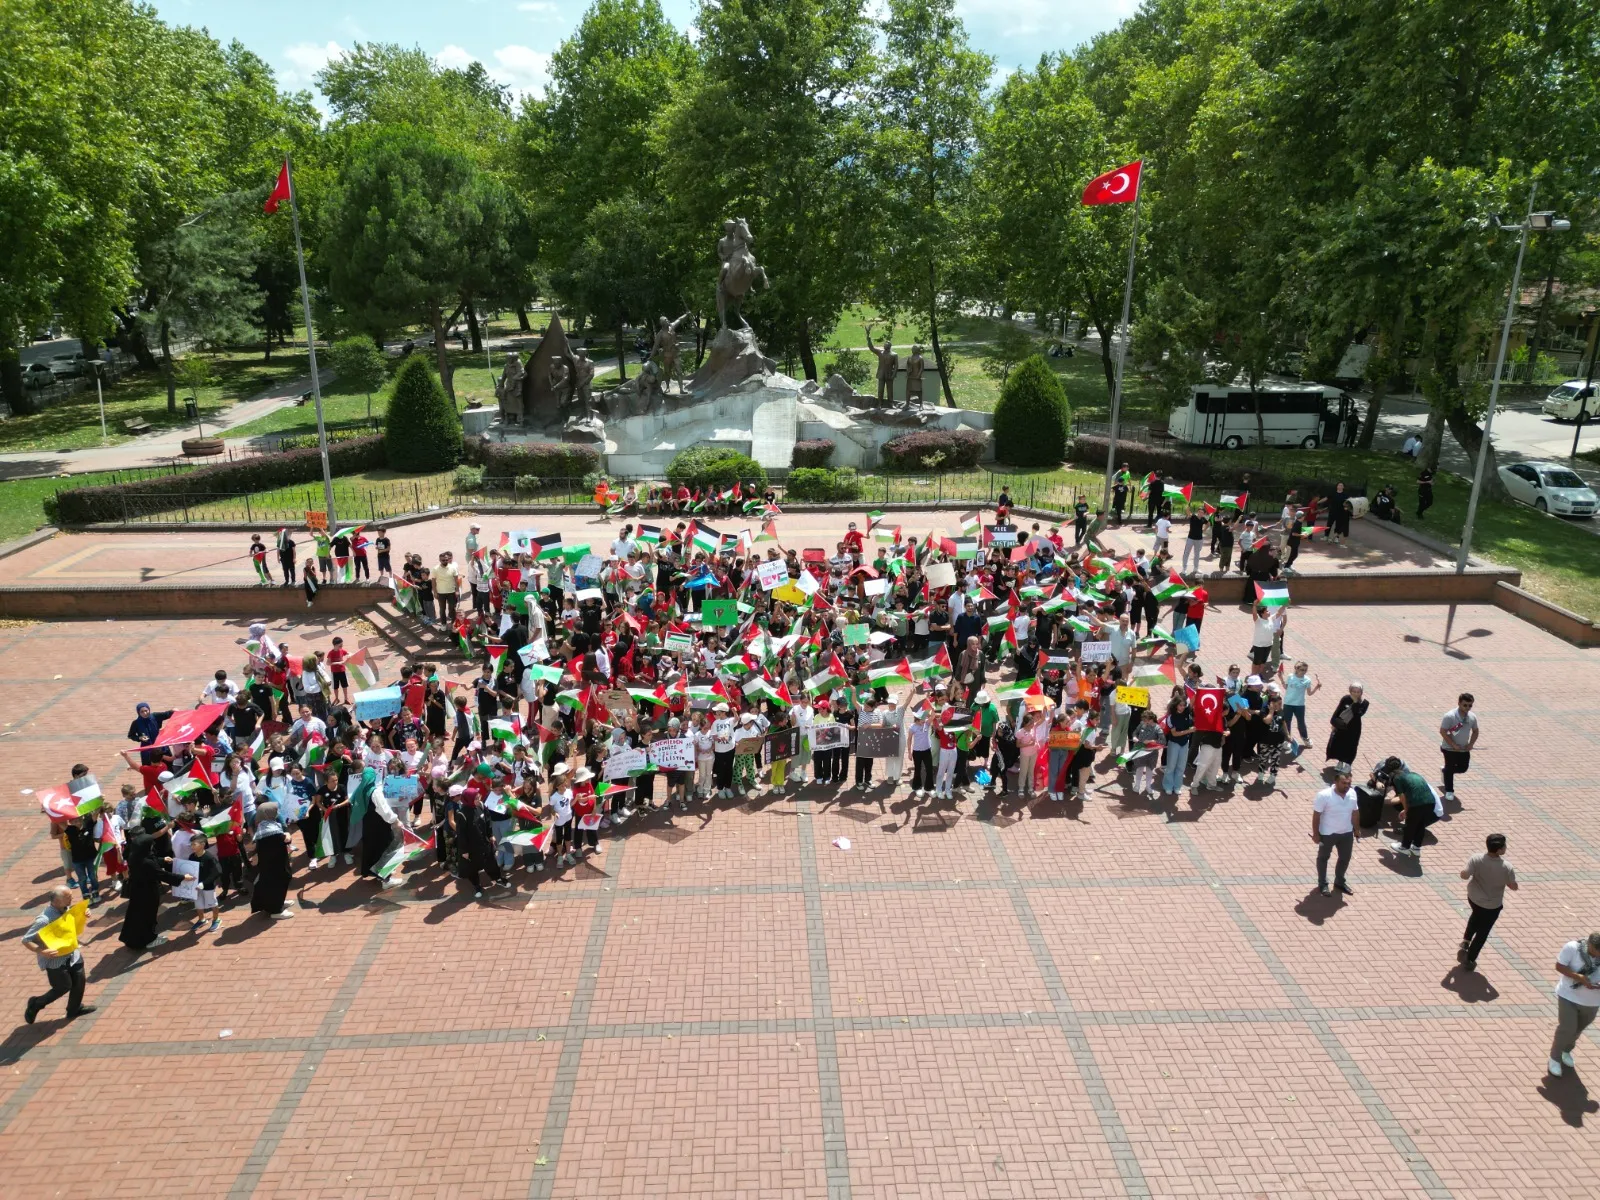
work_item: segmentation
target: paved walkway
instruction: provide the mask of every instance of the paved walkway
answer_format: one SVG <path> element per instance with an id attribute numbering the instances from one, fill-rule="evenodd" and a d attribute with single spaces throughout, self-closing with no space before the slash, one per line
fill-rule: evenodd
<path id="1" fill-rule="evenodd" d="M 1328 685 L 1309 705 L 1317 742 L 1344 682 L 1362 678 L 1371 700 L 1360 762 L 1397 752 L 1436 775 L 1436 717 L 1463 688 L 1475 692 L 1485 732 L 1450 819 L 1433 827 L 1420 864 L 1359 842 L 1347 899 L 1317 895 L 1306 825 L 1321 753 L 1281 773 L 1276 792 L 1253 785 L 1161 807 L 1129 799 L 1108 773 L 1085 805 L 913 803 L 902 789 L 773 797 L 636 821 L 582 869 L 519 878 L 515 892 L 477 903 L 434 868 L 384 900 L 344 869 L 309 872 L 296 855 L 295 921 L 272 923 L 230 910 L 220 936 L 190 937 L 179 905 L 163 906 L 174 940 L 136 963 L 116 943 L 121 905 L 97 911 L 86 950 L 94 1015 L 64 1025 L 58 1007 L 24 1027 L 20 1009 L 41 978 L 14 940 L 61 869 L 31 794 L 84 760 L 114 792 L 132 704 L 190 702 L 214 666 L 239 667 L 243 622 L 87 622 L 0 629 L 0 902 L 9 921 L 0 1015 L 16 1022 L 0 1049 L 0 1148 L 8 1198 L 123 1195 L 545 1197 L 1372 1197 L 1503 1200 L 1559 1194 L 1595 1147 L 1600 1045 L 1589 1037 L 1563 1080 L 1542 1074 L 1554 1017 L 1549 964 L 1563 941 L 1600 924 L 1600 785 L 1594 780 L 1596 659 L 1489 607 L 1366 606 L 1293 610 L 1288 644 Z M 1505 831 L 1521 880 L 1474 975 L 1453 960 L 1466 908 L 1457 869 L 1491 831 Z M 1227 608 L 1207 617 L 1204 661 L 1221 666 L 1248 646 L 1246 617 Z M 351 627 L 298 623 L 273 628 L 299 650 Z M 71 1153 L 45 1150 L 87 1113 L 98 1123 Z M 1564 686 L 1529 690 L 1529 674 Z"/>

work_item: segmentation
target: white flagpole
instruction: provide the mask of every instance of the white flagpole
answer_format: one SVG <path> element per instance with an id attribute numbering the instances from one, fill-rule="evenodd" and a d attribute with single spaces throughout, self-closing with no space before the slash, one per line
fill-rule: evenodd
<path id="1" fill-rule="evenodd" d="M 1108 440 L 1108 455 L 1101 512 L 1109 513 L 1113 476 L 1116 466 L 1117 435 L 1126 356 L 1131 335 L 1129 327 L 1131 311 L 1131 291 L 1134 280 L 1140 198 L 1142 194 L 1142 167 L 1141 163 L 1140 181 L 1134 197 L 1128 262 L 1121 319 L 1122 340 L 1118 351 L 1111 407 Z"/>
<path id="2" fill-rule="evenodd" d="M 307 332 L 308 352 L 321 461 L 329 537 L 337 530 L 337 524 L 331 479 L 331 474 L 316 355 L 314 330 L 298 218 L 297 199 L 290 158 L 286 155 L 285 166 L 288 178 L 294 238 L 302 293 L 304 318 Z"/>

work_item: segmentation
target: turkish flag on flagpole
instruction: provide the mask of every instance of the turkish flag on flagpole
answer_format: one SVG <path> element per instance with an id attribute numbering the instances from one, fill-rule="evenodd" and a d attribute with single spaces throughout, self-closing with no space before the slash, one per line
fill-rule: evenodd
<path id="1" fill-rule="evenodd" d="M 1142 159 L 1131 163 L 1098 176 L 1087 185 L 1082 196 L 1082 204 L 1091 206 L 1134 202 L 1138 195 L 1142 171 Z"/>
<path id="2" fill-rule="evenodd" d="M 263 207 L 265 214 L 272 214 L 276 212 L 280 202 L 289 200 L 291 196 L 288 163 L 285 159 L 275 185 L 265 202 Z"/>

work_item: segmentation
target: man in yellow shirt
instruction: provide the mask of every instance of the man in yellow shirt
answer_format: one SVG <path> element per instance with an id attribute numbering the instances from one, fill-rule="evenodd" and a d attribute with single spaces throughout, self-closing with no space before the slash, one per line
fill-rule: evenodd
<path id="1" fill-rule="evenodd" d="M 444 552 L 439 555 L 439 564 L 432 572 L 433 591 L 441 623 L 448 625 L 454 622 L 456 610 L 456 603 L 460 580 L 460 570 L 453 564 L 451 552 Z"/>

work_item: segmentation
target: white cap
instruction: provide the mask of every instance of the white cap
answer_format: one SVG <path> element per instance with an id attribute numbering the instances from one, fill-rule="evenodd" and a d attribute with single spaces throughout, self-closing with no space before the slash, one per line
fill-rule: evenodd
<path id="1" fill-rule="evenodd" d="M 591 769 L 586 766 L 580 766 L 574 775 L 574 781 L 578 783 L 586 782 L 593 779 L 594 775 Z"/>
<path id="2" fill-rule="evenodd" d="M 1246 686 L 1262 686 L 1263 680 L 1259 674 L 1251 674 L 1246 681 Z"/>
<path id="3" fill-rule="evenodd" d="M 728 703 L 720 702 L 713 706 L 713 712 L 726 712 L 730 711 Z"/>
<path id="4" fill-rule="evenodd" d="M 269 759 L 269 769 L 272 771 L 282 771 L 284 768 L 284 761 L 282 757 L 274 756 Z"/>
<path id="5" fill-rule="evenodd" d="M 975 701 L 978 703 L 989 703 L 991 698 L 987 690 L 981 690 L 976 694 Z"/>
<path id="6" fill-rule="evenodd" d="M 752 723 L 757 720 L 757 714 L 750 712 L 744 712 L 739 718 L 741 723 Z"/>

